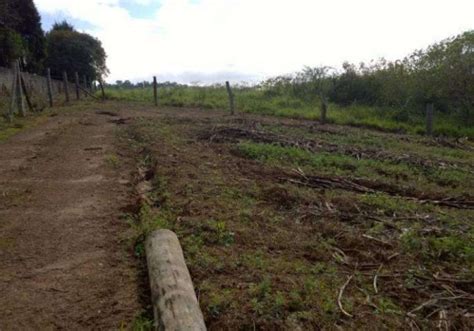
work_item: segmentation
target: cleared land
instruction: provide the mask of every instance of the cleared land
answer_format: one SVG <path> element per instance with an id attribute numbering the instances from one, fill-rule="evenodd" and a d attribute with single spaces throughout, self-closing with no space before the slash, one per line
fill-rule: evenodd
<path id="1" fill-rule="evenodd" d="M 143 258 L 143 238 L 148 231 L 158 227 L 170 228 L 176 232 L 181 241 L 207 325 L 211 330 L 234 329 L 395 329 L 443 327 L 447 325 L 456 329 L 472 329 L 474 306 L 474 207 L 474 146 L 470 141 L 451 139 L 436 139 L 376 131 L 332 124 L 321 125 L 314 121 L 245 114 L 230 116 L 221 111 L 183 108 L 147 108 L 134 104 L 105 103 L 89 105 L 86 111 L 53 117 L 72 116 L 88 118 L 79 137 L 88 137 L 83 141 L 53 140 L 66 155 L 84 153 L 84 148 L 104 144 L 103 139 L 92 141 L 94 135 L 107 134 L 114 148 L 92 152 L 101 155 L 103 176 L 125 176 L 139 192 L 129 192 L 128 208 L 122 209 L 122 217 L 92 230 L 82 216 L 74 221 L 78 228 L 59 227 L 63 231 L 72 234 L 82 231 L 85 242 L 114 242 L 124 234 L 124 252 L 112 244 L 114 254 L 125 256 L 131 251 Z M 138 316 L 131 324 L 147 327 L 147 302 L 130 306 L 110 321 L 116 323 Z M 110 193 L 97 196 L 99 205 L 110 213 L 118 213 L 127 202 L 105 201 L 113 195 L 106 187 L 101 189 Z M 20 197 L 14 206 L 2 203 L 2 215 L 32 207 L 30 200 Z M 128 286 L 131 302 L 139 302 L 138 293 L 143 292 L 143 285 Z M 71 260 L 85 248 L 79 245 L 76 250 L 66 251 L 63 257 Z M 14 272 L 2 285 L 23 284 Z M 44 223 L 37 222 L 38 229 L 58 220 L 45 214 Z M 34 128 L 12 138 L 0 147 L 9 145 Z M 26 175 L 17 171 L 11 175 L 10 183 Z M 63 175 L 60 180 L 63 188 L 73 190 Z M 128 260 L 131 269 L 141 269 L 138 261 Z M 13 255 L 2 256 L 2 264 L 13 259 Z M 9 228 L 1 224 L 1 240 Z M 31 226 L 25 219 L 22 223 L 25 232 Z M 100 109 L 108 112 L 100 114 L 94 112 Z M 45 184 L 36 183 L 38 191 Z M 20 263 L 11 268 L 24 268 Z M 107 281 L 116 281 L 112 274 Z"/>
<path id="2" fill-rule="evenodd" d="M 361 328 L 405 329 L 410 326 L 432 327 L 442 322 L 459 329 L 472 329 L 474 244 L 472 187 L 474 183 L 473 145 L 452 140 L 436 140 L 415 136 L 398 135 L 333 125 L 322 125 L 309 121 L 249 115 L 232 117 L 221 112 L 192 109 L 160 109 L 156 117 L 135 121 L 121 133 L 124 146 L 132 145 L 142 166 L 149 169 L 147 177 L 152 184 L 149 206 L 143 206 L 136 220 L 137 233 L 143 233 L 154 227 L 172 228 L 180 237 L 209 329 L 251 329 Z"/>

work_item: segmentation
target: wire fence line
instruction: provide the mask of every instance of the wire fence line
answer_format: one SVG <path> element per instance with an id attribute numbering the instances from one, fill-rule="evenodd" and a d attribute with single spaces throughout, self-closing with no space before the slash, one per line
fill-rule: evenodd
<path id="1" fill-rule="evenodd" d="M 76 73 L 75 77 L 68 77 L 65 72 L 62 77 L 50 76 L 48 69 L 48 74 L 44 76 L 25 72 L 21 72 L 18 65 L 14 65 L 10 68 L 0 67 L 0 112 L 6 117 L 11 119 L 17 111 L 20 115 L 24 115 L 27 108 L 30 111 L 41 111 L 47 107 L 62 105 L 72 100 L 77 100 L 86 96 L 94 97 L 92 92 L 93 86 L 84 76 L 82 80 L 79 79 L 80 75 Z M 71 79 L 76 80 L 71 83 Z"/>

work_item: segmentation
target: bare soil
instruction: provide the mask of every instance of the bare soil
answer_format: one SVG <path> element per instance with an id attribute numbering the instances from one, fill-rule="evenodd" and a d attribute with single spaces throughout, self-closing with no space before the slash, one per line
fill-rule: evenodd
<path id="1" fill-rule="evenodd" d="M 128 325 L 141 310 L 139 264 L 126 242 L 128 225 L 120 218 L 130 201 L 130 184 L 133 168 L 130 164 L 111 164 L 110 158 L 116 151 L 115 142 L 115 128 L 117 124 L 112 121 L 113 117 L 95 112 L 93 106 L 85 112 L 59 110 L 57 115 L 50 116 L 42 125 L 21 132 L 0 145 L 0 330 L 30 329 L 116 329 Z"/>

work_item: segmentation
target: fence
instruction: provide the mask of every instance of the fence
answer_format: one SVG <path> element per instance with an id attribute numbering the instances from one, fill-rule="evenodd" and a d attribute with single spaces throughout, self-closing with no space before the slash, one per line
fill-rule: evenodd
<path id="1" fill-rule="evenodd" d="M 17 108 L 19 115 L 24 115 L 26 108 L 24 102 L 25 100 L 30 111 L 41 111 L 45 108 L 64 104 L 73 99 L 78 99 L 89 96 L 94 97 L 91 90 L 93 85 L 84 77 L 80 82 L 80 75 L 76 73 L 75 77 L 68 78 L 65 72 L 62 77 L 51 77 L 48 70 L 46 76 L 37 75 L 24 72 L 19 73 L 19 67 L 16 63 L 12 68 L 6 68 L 0 67 L 0 112 L 10 118 Z M 74 78 L 75 82 L 71 83 L 70 78 Z"/>

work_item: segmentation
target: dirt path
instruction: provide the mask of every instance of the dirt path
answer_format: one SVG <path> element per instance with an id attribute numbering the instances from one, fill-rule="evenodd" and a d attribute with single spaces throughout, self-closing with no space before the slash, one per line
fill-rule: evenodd
<path id="1" fill-rule="evenodd" d="M 125 165 L 113 165 L 115 124 L 111 122 L 112 117 L 92 111 L 85 112 L 70 112 L 49 118 L 44 124 L 16 135 L 0 146 L 0 330 L 25 329 L 117 329 L 124 323 L 128 324 L 140 310 L 136 262 L 124 241 L 127 224 L 120 218 L 121 210 L 129 201 L 131 169 L 122 169 Z"/>

